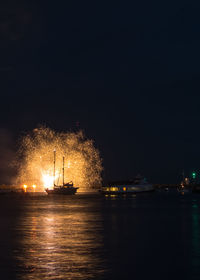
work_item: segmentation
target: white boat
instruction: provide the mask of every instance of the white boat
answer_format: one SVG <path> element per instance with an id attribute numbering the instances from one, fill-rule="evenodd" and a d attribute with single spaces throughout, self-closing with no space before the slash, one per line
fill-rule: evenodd
<path id="1" fill-rule="evenodd" d="M 145 179 L 139 176 L 134 179 L 135 180 L 125 181 L 113 182 L 108 185 L 109 186 L 103 187 L 101 188 L 100 192 L 103 194 L 131 194 L 145 192 L 151 192 L 155 190 L 154 186 L 146 181 Z"/>

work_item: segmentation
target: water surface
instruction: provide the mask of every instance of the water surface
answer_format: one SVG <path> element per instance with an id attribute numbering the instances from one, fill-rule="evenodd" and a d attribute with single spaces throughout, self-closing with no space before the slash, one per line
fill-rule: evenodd
<path id="1" fill-rule="evenodd" d="M 167 193 L 163 192 L 157 192 L 149 194 L 141 194 L 128 197 L 105 197 L 98 195 L 78 194 L 74 196 L 54 196 L 12 197 L 0 196 L 0 279 L 45 279 L 130 279 L 200 279 L 200 194 L 182 194 L 171 191 Z"/>

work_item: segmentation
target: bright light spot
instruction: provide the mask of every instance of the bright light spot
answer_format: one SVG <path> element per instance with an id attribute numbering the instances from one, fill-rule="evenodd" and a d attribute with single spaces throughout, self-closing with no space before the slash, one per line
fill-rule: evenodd
<path id="1" fill-rule="evenodd" d="M 54 176 L 51 176 L 47 174 L 43 174 L 42 176 L 42 180 L 44 188 L 53 189 L 54 183 Z"/>
<path id="2" fill-rule="evenodd" d="M 111 187 L 110 190 L 111 191 L 113 192 L 118 191 L 118 187 Z"/>
<path id="3" fill-rule="evenodd" d="M 27 189 L 27 185 L 24 185 L 25 186 L 23 186 L 25 193 Z"/>
<path id="4" fill-rule="evenodd" d="M 33 187 L 35 193 L 36 185 L 31 186 Z"/>

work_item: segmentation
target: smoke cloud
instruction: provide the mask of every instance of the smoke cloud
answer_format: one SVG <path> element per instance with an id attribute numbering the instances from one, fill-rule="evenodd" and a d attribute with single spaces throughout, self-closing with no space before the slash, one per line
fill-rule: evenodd
<path id="1" fill-rule="evenodd" d="M 14 179 L 16 170 L 12 164 L 15 158 L 15 145 L 12 134 L 7 130 L 2 128 L 0 130 L 0 184 L 12 184 Z"/>

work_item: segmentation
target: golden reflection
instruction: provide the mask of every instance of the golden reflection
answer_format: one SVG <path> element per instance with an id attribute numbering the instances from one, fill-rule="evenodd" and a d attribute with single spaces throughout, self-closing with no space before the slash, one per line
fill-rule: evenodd
<path id="1" fill-rule="evenodd" d="M 82 279 L 80 280 L 90 279 L 90 275 L 97 275 L 101 278 L 101 274 L 105 272 L 102 265 L 103 261 L 101 257 L 103 248 L 103 238 L 100 233 L 103 226 L 101 214 L 94 211 L 88 211 L 85 206 L 85 201 L 72 203 L 70 199 L 64 199 L 60 198 L 48 200 L 48 204 L 44 203 L 38 203 L 31 202 L 27 210 L 26 208 L 26 214 L 21 221 L 22 223 L 19 227 L 21 231 L 20 247 L 23 252 L 21 256 L 18 255 L 20 266 L 26 268 L 27 271 L 23 279 L 25 280 L 34 279 Z"/>
<path id="2" fill-rule="evenodd" d="M 36 217 L 32 217 L 31 224 L 32 225 L 31 232 L 30 234 L 32 239 L 35 240 L 37 236 L 36 234 L 37 230 L 37 223 L 38 221 Z"/>
<path id="3" fill-rule="evenodd" d="M 110 197 L 108 198 L 114 200 L 118 199 L 118 195 L 112 194 L 111 194 L 107 197 Z"/>

